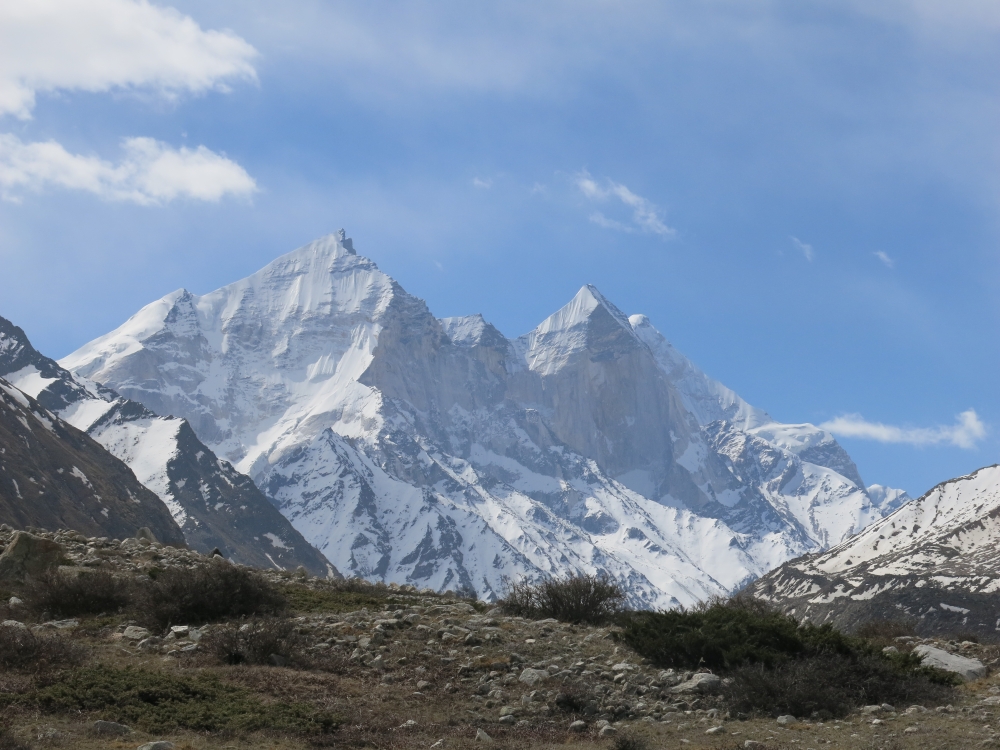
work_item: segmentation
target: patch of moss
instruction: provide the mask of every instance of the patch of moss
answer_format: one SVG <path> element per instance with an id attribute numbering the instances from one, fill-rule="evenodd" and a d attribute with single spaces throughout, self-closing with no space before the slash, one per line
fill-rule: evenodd
<path id="1" fill-rule="evenodd" d="M 265 703 L 245 689 L 223 682 L 216 674 L 204 673 L 195 676 L 178 675 L 133 668 L 120 669 L 102 665 L 95 667 L 75 669 L 63 674 L 58 681 L 25 694 L 0 697 L 0 705 L 18 705 L 52 713 L 85 713 L 109 720 L 120 722 L 149 733 L 161 733 L 184 729 L 203 732 L 237 734 L 262 730 L 282 731 L 297 734 L 323 734 L 333 732 L 341 722 L 337 718 L 308 704 L 283 702 Z"/>

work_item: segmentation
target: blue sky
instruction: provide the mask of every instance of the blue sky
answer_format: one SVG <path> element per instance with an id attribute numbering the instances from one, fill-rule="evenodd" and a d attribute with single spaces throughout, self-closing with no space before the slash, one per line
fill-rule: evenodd
<path id="1" fill-rule="evenodd" d="M 0 0 L 0 313 L 24 327 L 41 351 L 59 357 L 116 326 L 141 306 L 181 286 L 200 294 L 249 274 L 275 256 L 344 226 L 357 247 L 442 316 L 481 312 L 508 336 L 523 334 L 590 282 L 628 313 L 642 312 L 702 368 L 781 421 L 831 423 L 866 479 L 920 493 L 940 481 L 1000 460 L 1000 254 L 998 250 L 1000 5 L 982 0 L 610 2 L 400 3 L 140 3 L 133 0 L 58 0 L 36 5 Z"/>

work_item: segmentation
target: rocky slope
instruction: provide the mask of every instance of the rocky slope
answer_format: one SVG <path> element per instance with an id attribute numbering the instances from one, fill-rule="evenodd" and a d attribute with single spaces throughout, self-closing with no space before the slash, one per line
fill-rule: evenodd
<path id="1" fill-rule="evenodd" d="M 850 458 L 829 434 L 813 426 L 780 424 L 695 368 L 642 316 L 628 317 L 590 285 L 526 336 L 510 341 L 480 316 L 437 320 L 425 305 L 356 251 L 342 231 L 287 254 L 252 276 L 201 297 L 181 289 L 143 308 L 125 324 L 63 360 L 62 365 L 156 411 L 186 417 L 199 438 L 255 481 L 303 535 L 345 572 L 384 581 L 473 590 L 483 599 L 496 596 L 504 577 L 604 571 L 625 583 L 637 605 L 674 607 L 733 590 L 790 558 L 838 543 L 881 517 Z"/>
<path id="2" fill-rule="evenodd" d="M 140 483 L 162 499 L 188 544 L 204 553 L 219 548 L 227 557 L 246 564 L 294 568 L 301 565 L 320 575 L 332 570 L 327 560 L 290 525 L 252 482 L 205 446 L 182 418 L 160 417 L 139 403 L 125 399 L 106 387 L 78 378 L 33 348 L 22 330 L 0 316 L 0 375 L 38 402 L 39 406 L 86 433 L 111 454 L 106 460 L 120 459 L 130 468 Z M 109 520 L 102 535 L 121 536 L 124 530 Z M 77 524 L 67 524 L 74 528 L 91 529 Z"/>
<path id="3" fill-rule="evenodd" d="M 30 526 L 52 529 L 80 529 L 93 536 L 132 536 L 143 527 L 148 527 L 159 541 L 172 545 L 184 545 L 184 536 L 161 500 L 139 482 L 128 468 L 91 438 L 60 419 L 0 377 L 0 522 L 22 528 Z"/>
<path id="4" fill-rule="evenodd" d="M 993 465 L 966 476 L 944 482 L 847 541 L 824 553 L 792 561 L 752 584 L 752 593 L 799 617 L 849 627 L 870 619 L 910 620 L 922 633 L 975 633 L 995 636 L 1000 630 L 1000 530 L 1000 465 Z"/>

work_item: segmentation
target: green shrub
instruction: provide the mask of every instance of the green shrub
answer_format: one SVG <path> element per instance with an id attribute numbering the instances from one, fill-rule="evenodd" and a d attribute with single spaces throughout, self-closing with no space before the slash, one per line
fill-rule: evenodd
<path id="1" fill-rule="evenodd" d="M 0 669 L 41 673 L 53 670 L 68 668 L 80 663 L 82 659 L 82 652 L 80 648 L 62 637 L 38 635 L 26 628 L 7 626 L 0 626 Z"/>
<path id="2" fill-rule="evenodd" d="M 805 658 L 786 661 L 772 668 L 759 664 L 749 664 L 731 671 L 723 689 L 723 697 L 730 711 L 736 714 L 790 715 L 826 719 L 846 716 L 858 706 L 883 703 L 900 704 L 947 702 L 948 687 L 934 681 L 934 675 L 899 664 L 871 653 L 849 655 L 826 653 Z"/>
<path id="3" fill-rule="evenodd" d="M 120 669 L 103 666 L 77 669 L 63 675 L 59 681 L 19 696 L 2 696 L 0 703 L 28 707 L 50 713 L 88 714 L 109 720 L 120 722 L 149 733 L 165 733 L 183 729 L 192 731 L 235 734 L 263 730 L 285 731 L 300 734 L 317 734 L 332 732 L 340 723 L 335 717 L 304 703 L 265 703 L 245 689 L 223 682 L 211 674 L 189 676 L 131 668 Z"/>
<path id="4" fill-rule="evenodd" d="M 112 614 L 122 611 L 132 604 L 135 598 L 135 585 L 130 579 L 104 570 L 96 570 L 70 574 L 52 573 L 33 580 L 25 589 L 23 597 L 29 609 L 40 616 L 62 618 L 99 614 Z"/>
<path id="5" fill-rule="evenodd" d="M 735 599 L 727 601 L 716 601 L 692 611 L 634 612 L 623 617 L 621 639 L 656 665 L 661 667 L 729 669 L 746 664 L 758 663 L 771 666 L 788 659 L 808 654 L 825 652 L 850 653 L 854 647 L 850 638 L 828 626 L 802 626 L 793 618 L 748 599 Z"/>
<path id="6" fill-rule="evenodd" d="M 554 618 L 564 622 L 598 624 L 607 622 L 620 613 L 625 602 L 625 593 L 620 584 L 604 575 L 577 575 L 562 579 L 553 578 L 534 584 L 525 581 L 505 583 L 504 597 L 497 604 L 505 614 L 536 619 Z"/>
<path id="7" fill-rule="evenodd" d="M 302 644 L 291 621 L 280 618 L 265 618 L 215 627 L 202 639 L 202 647 L 225 664 L 280 665 L 302 662 Z"/>
<path id="8" fill-rule="evenodd" d="M 224 619 L 278 614 L 285 610 L 287 603 L 281 591 L 258 572 L 216 559 L 207 565 L 191 568 L 166 569 L 140 590 L 137 615 L 148 624 L 161 628 L 181 624 L 195 625 Z"/>
<path id="9" fill-rule="evenodd" d="M 0 750 L 30 750 L 29 746 L 21 742 L 7 729 L 0 729 Z"/>

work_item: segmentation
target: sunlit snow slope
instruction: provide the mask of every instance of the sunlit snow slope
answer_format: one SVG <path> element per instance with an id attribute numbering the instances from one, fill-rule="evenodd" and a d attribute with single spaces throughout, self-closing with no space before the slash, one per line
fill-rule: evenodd
<path id="1" fill-rule="evenodd" d="M 869 619 L 909 619 L 925 632 L 994 632 L 1000 629 L 1000 493 L 1000 466 L 995 465 L 941 484 L 917 500 L 908 503 L 853 538 L 824 553 L 788 563 L 752 585 L 756 595 L 798 616 L 847 626 Z"/>
<path id="2" fill-rule="evenodd" d="M 61 364 L 161 413 L 184 416 L 204 442 L 253 478 L 297 528 L 345 574 L 443 588 L 467 588 L 488 599 L 500 591 L 503 578 L 604 570 L 627 585 L 637 605 L 682 605 L 732 590 L 791 558 L 838 543 L 880 517 L 851 460 L 830 434 L 811 425 L 781 425 L 696 369 L 642 315 L 629 318 L 590 285 L 527 335 L 510 341 L 479 315 L 441 320 L 355 249 L 341 231 L 289 253 L 248 278 L 199 297 L 181 289 L 143 308 L 125 324 L 67 357 Z"/>

